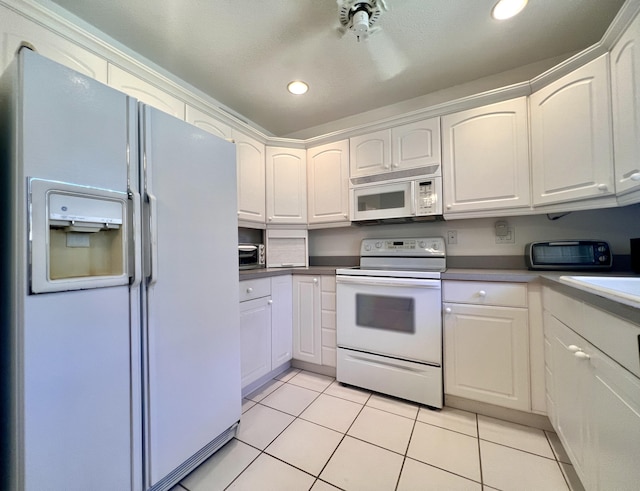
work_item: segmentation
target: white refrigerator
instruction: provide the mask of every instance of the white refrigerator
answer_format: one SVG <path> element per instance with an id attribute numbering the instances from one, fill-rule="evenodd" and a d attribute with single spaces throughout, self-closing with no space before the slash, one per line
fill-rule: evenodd
<path id="1" fill-rule="evenodd" d="M 140 104 L 124 94 L 44 58 L 24 48 L 0 80 L 1 204 L 2 287 L 0 357 L 3 391 L 1 413 L 4 464 L 1 489 L 127 490 L 168 489 L 234 436 L 241 409 L 239 343 L 235 147 L 176 118 Z"/>

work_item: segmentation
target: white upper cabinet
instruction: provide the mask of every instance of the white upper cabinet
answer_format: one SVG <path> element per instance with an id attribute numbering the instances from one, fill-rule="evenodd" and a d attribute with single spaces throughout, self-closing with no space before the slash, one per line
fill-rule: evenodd
<path id="1" fill-rule="evenodd" d="M 109 64 L 108 71 L 108 84 L 113 87 L 137 99 L 145 104 L 170 114 L 182 120 L 185 120 L 185 103 L 181 100 L 160 89 L 152 84 L 114 65 Z"/>
<path id="2" fill-rule="evenodd" d="M 532 157 L 533 201 L 534 206 L 612 195 L 615 191 L 613 165 L 608 64 L 608 55 L 603 55 L 534 93 L 530 96 Z"/>
<path id="3" fill-rule="evenodd" d="M 319 146 L 307 150 L 308 204 L 308 224 L 349 222 L 348 208 L 349 164 L 349 140 L 344 140 Z"/>
<path id="4" fill-rule="evenodd" d="M 616 177 L 616 193 L 621 204 L 629 204 L 640 200 L 640 193 L 628 194 L 633 191 L 640 191 L 640 14 L 612 49 L 610 56 L 612 91 L 612 103 L 615 173 Z"/>
<path id="5" fill-rule="evenodd" d="M 1 47 L 0 74 L 4 71 L 15 56 L 20 46 L 24 43 L 31 45 L 38 53 L 48 58 L 96 80 L 107 84 L 107 61 L 100 57 L 72 42 L 4 7 L 0 6 L 0 39 Z"/>
<path id="6" fill-rule="evenodd" d="M 395 127 L 391 129 L 392 152 L 392 161 L 391 166 L 392 170 L 399 170 L 409 168 L 421 167 L 436 164 L 440 164 L 441 160 L 440 129 L 440 118 L 434 118 L 426 120 Z"/>
<path id="7" fill-rule="evenodd" d="M 363 176 L 425 166 L 440 163 L 440 122 L 439 117 L 425 120 L 350 138 L 350 177 Z"/>
<path id="8" fill-rule="evenodd" d="M 265 145 L 233 129 L 232 137 L 236 145 L 238 200 L 238 220 L 263 224 L 266 220 L 265 174 Z"/>
<path id="9" fill-rule="evenodd" d="M 354 177 L 382 173 L 391 170 L 391 137 L 390 130 L 383 130 L 350 138 L 350 176 Z"/>
<path id="10" fill-rule="evenodd" d="M 219 121 L 212 116 L 206 113 L 188 105 L 186 105 L 186 113 L 185 117 L 186 121 L 194 125 L 199 128 L 223 139 L 230 140 L 232 139 L 232 132 L 231 127 Z"/>
<path id="11" fill-rule="evenodd" d="M 280 147 L 266 147 L 266 182 L 267 224 L 307 224 L 307 203 L 306 150 Z"/>
<path id="12" fill-rule="evenodd" d="M 530 206 L 528 126 L 527 121 L 527 103 L 525 97 L 514 99 L 448 115 L 442 118 L 444 214 L 490 210 L 515 209 Z"/>

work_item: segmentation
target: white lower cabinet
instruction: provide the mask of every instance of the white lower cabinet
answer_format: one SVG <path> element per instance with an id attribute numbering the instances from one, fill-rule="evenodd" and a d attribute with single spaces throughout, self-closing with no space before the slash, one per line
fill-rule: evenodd
<path id="1" fill-rule="evenodd" d="M 243 388 L 271 371 L 271 296 L 241 302 L 240 307 L 241 361 L 241 381 Z"/>
<path id="2" fill-rule="evenodd" d="M 293 306 L 292 275 L 285 275 L 283 276 L 276 276 L 271 278 L 271 297 L 272 301 L 271 322 L 271 364 L 272 368 L 276 368 L 292 359 L 292 355 L 293 345 L 292 341 L 293 331 Z"/>
<path id="3" fill-rule="evenodd" d="M 551 422 L 557 432 L 582 483 L 587 490 L 636 490 L 640 481 L 640 468 L 637 464 L 640 438 L 640 379 L 631 370 L 637 369 L 639 325 L 631 324 L 612 315 L 603 316 L 602 312 L 555 291 L 544 289 L 545 359 L 547 374 L 547 401 L 552 408 L 549 412 Z M 618 353 L 615 344 L 619 343 L 625 361 L 624 351 L 635 352 L 635 359 L 626 369 L 582 336 L 576 330 L 589 337 L 603 333 L 604 339 L 610 341 L 606 348 L 610 353 Z"/>
<path id="4" fill-rule="evenodd" d="M 524 411 L 531 411 L 529 340 L 527 297 L 527 288 L 525 284 L 465 281 L 443 281 L 444 312 L 443 316 L 444 336 L 444 394 L 463 397 L 468 399 Z"/>
<path id="5" fill-rule="evenodd" d="M 293 275 L 293 358 L 299 360 L 319 365 L 322 363 L 321 340 L 321 276 Z"/>
<path id="6" fill-rule="evenodd" d="M 263 278 L 255 280 L 245 280 L 240 282 L 240 326 L 241 348 L 241 380 L 243 388 L 256 381 L 290 360 L 292 355 L 292 314 L 291 275 Z"/>
<path id="7" fill-rule="evenodd" d="M 293 358 L 305 362 L 332 367 L 336 367 L 336 342 L 335 327 L 336 323 L 335 304 L 335 276 L 324 275 L 320 276 L 302 275 L 293 275 Z"/>

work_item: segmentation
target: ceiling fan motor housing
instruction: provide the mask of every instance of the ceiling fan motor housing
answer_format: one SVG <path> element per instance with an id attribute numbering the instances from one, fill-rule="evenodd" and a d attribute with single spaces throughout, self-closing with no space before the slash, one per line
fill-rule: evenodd
<path id="1" fill-rule="evenodd" d="M 340 21 L 342 25 L 355 33 L 358 37 L 366 35 L 371 27 L 376 23 L 381 13 L 384 3 L 378 0 L 346 0 L 341 3 L 340 8 Z"/>

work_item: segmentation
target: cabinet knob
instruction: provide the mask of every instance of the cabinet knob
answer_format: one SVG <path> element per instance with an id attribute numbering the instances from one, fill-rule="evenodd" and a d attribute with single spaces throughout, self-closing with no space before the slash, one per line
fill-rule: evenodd
<path id="1" fill-rule="evenodd" d="M 602 184 L 598 185 L 598 190 L 602 191 L 606 191 L 608 190 L 608 186 L 605 184 Z"/>
<path id="2" fill-rule="evenodd" d="M 273 300 L 271 299 L 270 299 L 266 302 L 270 305 L 273 304 Z"/>
<path id="3" fill-rule="evenodd" d="M 313 278 L 313 283 L 316 284 L 318 283 L 318 279 L 317 278 Z"/>
<path id="4" fill-rule="evenodd" d="M 481 289 L 478 293 L 479 296 L 482 297 L 486 297 L 486 291 L 482 290 Z"/>
<path id="5" fill-rule="evenodd" d="M 574 355 L 575 357 L 581 360 L 588 360 L 590 359 L 590 355 L 582 351 L 578 351 L 574 353 Z"/>
<path id="6" fill-rule="evenodd" d="M 389 169 L 391 167 L 387 164 L 383 166 L 385 169 Z"/>
<path id="7" fill-rule="evenodd" d="M 346 213 L 344 213 L 343 216 L 345 219 L 348 218 L 348 214 Z M 639 175 L 640 177 L 640 174 Z"/>
<path id="8" fill-rule="evenodd" d="M 640 172 L 636 172 L 630 176 L 630 179 L 634 181 L 640 181 Z"/>
<path id="9" fill-rule="evenodd" d="M 452 205 L 451 204 L 447 204 L 446 207 L 447 209 L 451 209 L 452 207 Z"/>
<path id="10" fill-rule="evenodd" d="M 394 163 L 393 162 L 392 167 L 396 168 L 400 166 L 399 165 L 398 163 Z"/>
<path id="11" fill-rule="evenodd" d="M 445 313 L 447 313 L 448 314 L 452 312 L 452 309 L 449 307 L 448 307 L 444 309 Z"/>
<path id="12" fill-rule="evenodd" d="M 249 294 L 253 292 L 253 288 L 252 287 L 248 287 L 246 290 L 247 293 Z"/>
<path id="13" fill-rule="evenodd" d="M 273 220 L 273 217 L 268 217 L 268 220 L 271 221 Z"/>
<path id="14" fill-rule="evenodd" d="M 569 345 L 567 348 L 569 351 L 575 353 L 581 351 L 581 350 L 582 349 L 575 345 Z"/>

